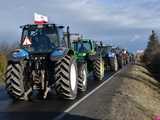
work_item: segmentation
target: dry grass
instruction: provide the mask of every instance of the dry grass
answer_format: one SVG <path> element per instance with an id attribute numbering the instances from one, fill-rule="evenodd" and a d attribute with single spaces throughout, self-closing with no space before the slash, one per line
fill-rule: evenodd
<path id="1" fill-rule="evenodd" d="M 131 69 L 126 73 L 120 75 L 122 76 L 117 76 L 120 78 L 118 79 L 123 79 L 123 83 L 116 93 L 115 96 L 112 101 L 112 119 L 117 120 L 153 120 L 153 119 L 156 115 L 160 115 L 160 91 L 159 86 L 160 88 L 159 82 L 153 78 L 149 71 L 143 67 L 141 66 L 135 65 L 131 67 Z"/>
<path id="2" fill-rule="evenodd" d="M 4 74 L 6 70 L 7 59 L 5 55 L 1 53 L 0 54 L 0 84 L 4 82 Z"/>

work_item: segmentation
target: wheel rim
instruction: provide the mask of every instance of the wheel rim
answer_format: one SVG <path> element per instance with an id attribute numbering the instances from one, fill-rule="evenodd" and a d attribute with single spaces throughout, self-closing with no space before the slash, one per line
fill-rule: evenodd
<path id="1" fill-rule="evenodd" d="M 87 78 L 86 71 L 87 70 L 83 69 L 83 86 L 85 87 L 87 82 Z"/>
<path id="2" fill-rule="evenodd" d="M 100 64 L 100 68 L 101 78 L 103 78 L 104 74 L 104 65 L 102 61 Z"/>
<path id="3" fill-rule="evenodd" d="M 116 58 L 115 59 L 114 63 L 115 61 L 115 71 L 119 70 L 118 69 L 118 64 Z"/>
<path id="4" fill-rule="evenodd" d="M 71 65 L 70 75 L 70 79 L 71 87 L 72 91 L 75 91 L 77 82 L 76 81 L 76 68 L 74 64 Z"/>

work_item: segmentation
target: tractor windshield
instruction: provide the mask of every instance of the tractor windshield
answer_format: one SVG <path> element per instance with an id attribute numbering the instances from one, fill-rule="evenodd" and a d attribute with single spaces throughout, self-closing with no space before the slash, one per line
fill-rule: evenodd
<path id="1" fill-rule="evenodd" d="M 98 46 L 97 49 L 97 53 L 101 53 L 102 56 L 106 56 L 112 49 L 112 46 Z"/>
<path id="2" fill-rule="evenodd" d="M 107 46 L 106 45 L 105 50 L 107 53 L 111 51 L 112 50 L 112 46 Z"/>
<path id="3" fill-rule="evenodd" d="M 86 52 L 91 50 L 92 49 L 91 46 L 90 42 L 86 41 L 80 42 L 82 41 L 78 42 L 80 41 L 77 42 L 73 42 L 73 46 L 75 51 L 80 52 Z"/>
<path id="4" fill-rule="evenodd" d="M 59 36 L 61 35 L 57 28 L 52 26 L 53 27 L 46 27 L 38 28 L 36 27 L 24 28 L 23 31 L 21 43 L 22 47 L 24 47 L 30 51 L 31 52 L 51 52 L 49 51 L 53 50 L 53 48 L 57 47 L 61 44 L 59 40 L 63 38 Z"/>

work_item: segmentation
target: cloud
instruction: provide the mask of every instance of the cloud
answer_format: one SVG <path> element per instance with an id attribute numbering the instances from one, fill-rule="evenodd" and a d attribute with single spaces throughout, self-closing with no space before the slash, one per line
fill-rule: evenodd
<path id="1" fill-rule="evenodd" d="M 0 28 L 0 40 L 3 40 L 7 35 L 7 39 L 14 40 L 20 39 L 20 35 L 21 33 L 18 27 L 23 24 L 32 23 L 33 21 L 33 13 L 35 12 L 43 14 L 49 16 L 49 20 L 58 24 L 71 25 L 71 32 L 78 32 L 83 33 L 85 37 L 90 38 L 97 40 L 102 40 L 108 43 L 117 44 L 123 47 L 128 48 L 132 50 L 136 50 L 138 48 L 143 48 L 146 46 L 147 40 L 151 30 L 155 29 L 159 32 L 160 24 L 160 17 L 159 13 L 160 7 L 160 0 L 140 0 L 142 1 L 136 0 L 132 1 L 124 0 L 47 0 L 43 1 L 35 0 L 17 0 L 12 2 L 9 0 L 4 0 L 0 6 L 0 13 L 1 17 Z M 137 45 L 132 45 L 133 43 Z"/>
<path id="2" fill-rule="evenodd" d="M 141 38 L 141 36 L 137 34 L 135 34 L 131 40 L 130 38 L 130 42 L 135 42 Z"/>

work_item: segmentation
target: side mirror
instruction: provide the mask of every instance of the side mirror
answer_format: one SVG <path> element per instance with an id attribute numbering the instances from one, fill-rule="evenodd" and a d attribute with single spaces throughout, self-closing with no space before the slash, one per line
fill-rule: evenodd
<path id="1" fill-rule="evenodd" d="M 69 26 L 67 26 L 67 36 L 68 46 L 70 49 L 71 45 L 70 36 Z"/>
<path id="2" fill-rule="evenodd" d="M 102 47 L 103 46 L 103 42 L 101 40 L 100 42 L 100 46 Z"/>

